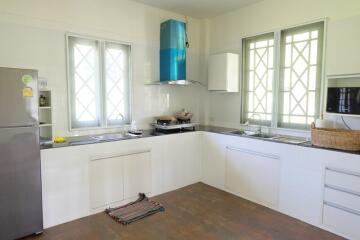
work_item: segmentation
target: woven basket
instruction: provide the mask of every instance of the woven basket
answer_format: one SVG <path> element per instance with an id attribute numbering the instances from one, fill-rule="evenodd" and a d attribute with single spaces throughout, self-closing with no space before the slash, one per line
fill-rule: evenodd
<path id="1" fill-rule="evenodd" d="M 351 130 L 337 129 L 319 128 L 315 128 L 314 122 L 311 126 L 311 141 L 313 145 L 326 148 L 330 148 L 343 150 L 354 151 L 360 151 L 360 131 Z"/>

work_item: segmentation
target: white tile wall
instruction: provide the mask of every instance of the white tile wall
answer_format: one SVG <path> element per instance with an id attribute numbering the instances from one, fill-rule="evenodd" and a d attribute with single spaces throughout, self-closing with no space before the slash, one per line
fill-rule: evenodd
<path id="1" fill-rule="evenodd" d="M 160 23 L 164 20 L 171 18 L 183 20 L 183 16 L 169 12 L 128 1 L 109 1 L 107 5 L 102 1 L 93 0 L 87 1 L 59 1 L 55 7 L 48 1 L 39 1 L 31 0 L 26 2 L 18 1 L 4 2 L 0 3 L 0 8 L 8 11 L 6 12 L 0 10 L 0 27 L 1 31 L 0 48 L 0 66 L 38 69 L 40 76 L 48 79 L 48 87 L 53 91 L 53 119 L 54 127 L 53 131 L 55 136 L 81 135 L 109 131 L 117 131 L 120 129 L 88 131 L 69 131 L 68 124 L 65 32 L 71 32 L 128 42 L 132 43 L 133 49 L 132 105 L 133 117 L 139 128 L 148 128 L 154 116 L 173 113 L 184 108 L 194 113 L 194 122 L 202 119 L 201 103 L 206 90 L 199 87 L 157 86 L 149 86 L 144 83 L 159 80 L 159 51 Z M 193 80 L 204 81 L 200 76 L 200 33 L 201 20 L 189 19 L 188 30 L 190 45 L 188 52 L 188 78 Z M 84 5 L 91 8 L 83 8 Z"/>

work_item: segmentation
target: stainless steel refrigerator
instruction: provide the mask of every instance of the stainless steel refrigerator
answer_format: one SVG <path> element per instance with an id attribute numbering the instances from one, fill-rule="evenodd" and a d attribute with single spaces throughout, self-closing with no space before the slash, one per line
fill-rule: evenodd
<path id="1" fill-rule="evenodd" d="M 14 239 L 43 231 L 42 215 L 41 165 L 40 158 L 38 115 L 37 70 L 30 70 L 7 68 L 0 68 L 0 240 Z"/>

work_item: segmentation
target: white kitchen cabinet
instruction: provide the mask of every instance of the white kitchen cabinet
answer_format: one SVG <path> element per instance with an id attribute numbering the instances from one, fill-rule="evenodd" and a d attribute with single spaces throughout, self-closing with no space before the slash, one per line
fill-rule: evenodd
<path id="1" fill-rule="evenodd" d="M 90 180 L 89 184 L 90 192 L 90 200 L 91 208 L 95 209 L 101 207 L 107 207 L 111 204 L 122 201 L 124 198 L 124 186 L 123 179 L 124 175 L 123 170 L 123 160 L 121 156 L 107 157 L 103 156 L 105 157 L 90 159 L 89 166 L 89 172 Z"/>
<path id="2" fill-rule="evenodd" d="M 45 228 L 83 217 L 103 210 L 110 202 L 117 201 L 111 207 L 125 204 L 137 197 L 138 192 L 145 192 L 152 196 L 176 189 L 200 181 L 246 198 L 303 221 L 329 230 L 353 239 L 357 239 L 359 226 L 347 223 L 359 220 L 357 215 L 323 204 L 327 201 L 358 211 L 360 202 L 358 196 L 331 191 L 325 188 L 326 184 L 358 192 L 358 174 L 343 175 L 346 173 L 360 173 L 360 155 L 265 141 L 208 132 L 188 132 L 190 133 L 177 134 L 155 137 L 45 150 L 41 150 L 42 164 L 43 203 L 44 224 Z M 119 186 L 107 199 L 106 185 Z M 105 162 L 97 166 L 90 160 L 104 158 Z M 324 169 L 337 170 L 326 174 Z M 108 181 L 107 177 L 112 180 L 110 184 L 104 184 Z M 337 219 L 343 219 L 340 223 Z M 123 185 L 120 178 L 122 176 Z"/>
<path id="3" fill-rule="evenodd" d="M 360 172 L 345 169 L 326 167 L 325 173 L 323 219 L 323 224 L 353 239 L 360 239 L 360 229 L 359 231 L 360 223 Z"/>
<path id="4" fill-rule="evenodd" d="M 332 203 L 336 205 L 341 206 L 347 209 L 350 209 L 355 212 L 359 212 L 360 214 L 360 196 L 356 194 L 343 191 L 328 187 L 325 187 L 324 197 L 324 201 L 328 203 Z"/>
<path id="5" fill-rule="evenodd" d="M 151 187 L 152 183 L 151 178 L 152 173 L 151 168 L 151 163 L 150 150 L 145 152 L 141 152 L 129 154 L 123 157 L 124 175 L 124 198 L 128 199 L 129 198 L 137 197 L 139 193 L 145 193 L 147 194 L 151 192 Z"/>
<path id="6" fill-rule="evenodd" d="M 202 151 L 201 136 L 197 131 L 192 133 L 188 133 L 173 135 L 163 136 L 164 145 L 163 176 L 163 181 L 164 191 L 169 191 L 192 184 L 200 181 L 201 173 L 201 165 Z"/>
<path id="7" fill-rule="evenodd" d="M 321 223 L 322 209 L 323 163 L 321 158 L 322 154 L 316 154 L 318 149 L 306 148 L 296 146 L 253 139 L 205 132 L 203 142 L 203 164 L 202 181 L 207 184 L 233 193 L 264 205 L 306 222 L 319 225 Z M 302 208 L 305 204 L 307 208 Z"/>
<path id="8" fill-rule="evenodd" d="M 42 192 L 43 198 L 43 216 L 44 228 L 46 228 L 82 217 L 83 217 L 89 214 L 90 205 L 89 196 L 89 178 L 88 169 L 89 159 L 86 153 L 87 146 L 79 146 L 77 147 L 73 147 L 45 150 L 41 151 Z"/>
<path id="9" fill-rule="evenodd" d="M 159 143 L 159 138 L 148 138 L 144 139 L 136 139 L 130 140 L 60 148 L 41 150 L 42 167 L 43 209 L 44 228 L 46 228 L 86 216 L 101 211 L 110 206 L 113 207 L 124 204 L 136 198 L 139 192 L 154 193 L 158 194 L 162 192 L 161 184 L 162 180 L 162 155 L 160 151 L 162 146 Z"/>
<path id="10" fill-rule="evenodd" d="M 338 187 L 345 190 L 353 192 L 360 193 L 360 173 L 358 172 L 353 172 L 348 170 L 327 168 L 325 172 L 325 184 L 332 186 Z"/>
<path id="11" fill-rule="evenodd" d="M 324 214 L 323 219 L 324 217 L 323 223 L 326 227 L 338 233 L 343 235 L 349 237 L 349 239 L 360 239 L 360 215 L 341 210 L 341 209 L 327 205 L 324 205 L 324 211 L 323 209 Z"/>
<path id="12" fill-rule="evenodd" d="M 235 92 L 239 92 L 239 68 L 240 70 L 239 56 L 238 54 L 230 53 L 220 53 L 222 54 L 217 54 L 209 56 L 208 77 L 208 90 L 213 91 Z"/>
<path id="13" fill-rule="evenodd" d="M 226 162 L 226 176 L 225 187 L 227 190 L 245 198 L 257 202 L 262 203 L 268 206 L 274 207 L 278 207 L 278 202 L 280 179 L 280 169 L 281 167 L 279 158 L 276 156 L 261 152 L 256 152 L 251 150 L 231 147 L 227 147 Z"/>
<path id="14" fill-rule="evenodd" d="M 360 74 L 360 68 L 359 64 L 360 60 L 360 48 L 359 44 L 360 40 L 360 31 L 356 30 L 360 27 L 360 17 L 358 16 L 342 19 L 329 21 L 328 26 L 327 34 L 327 38 L 326 65 L 326 71 L 327 75 L 337 75 L 356 74 Z"/>
<path id="15" fill-rule="evenodd" d="M 225 189 L 225 166 L 226 144 L 226 139 L 229 137 L 224 135 L 212 133 L 205 132 L 203 136 L 202 147 L 203 151 L 202 170 L 202 181 L 207 184 L 220 189 Z"/>

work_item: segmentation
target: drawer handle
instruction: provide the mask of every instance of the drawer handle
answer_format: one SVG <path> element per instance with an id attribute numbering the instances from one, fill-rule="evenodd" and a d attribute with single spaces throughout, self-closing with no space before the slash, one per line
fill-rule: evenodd
<path id="1" fill-rule="evenodd" d="M 340 173 L 354 176 L 359 177 L 360 177 L 360 173 L 356 172 L 354 172 L 346 170 L 334 168 L 326 167 L 327 172 L 328 171 L 331 171 Z"/>
<path id="2" fill-rule="evenodd" d="M 349 194 L 350 194 L 360 197 L 360 192 L 352 191 L 353 190 L 348 190 L 348 189 L 336 186 L 327 184 L 325 184 L 325 187 L 331 189 L 342 192 Z"/>
<path id="3" fill-rule="evenodd" d="M 115 154 L 111 154 L 103 156 L 99 156 L 90 158 L 90 161 L 94 161 L 106 159 L 110 158 L 121 157 L 140 154 L 146 153 L 150 153 L 152 151 L 150 150 L 141 150 L 143 151 L 125 152 L 127 153 Z"/>
<path id="4" fill-rule="evenodd" d="M 337 209 L 340 210 L 347 212 L 351 214 L 353 214 L 359 216 L 360 216 L 360 212 L 356 210 L 351 209 L 346 207 L 344 207 L 340 205 L 325 201 L 324 200 L 324 205 L 326 205 Z"/>
<path id="5" fill-rule="evenodd" d="M 252 155 L 259 156 L 267 158 L 270 158 L 279 160 L 280 158 L 281 157 L 271 154 L 258 152 L 242 148 L 234 147 L 230 146 L 226 146 L 226 149 L 229 150 L 245 153 Z"/>

